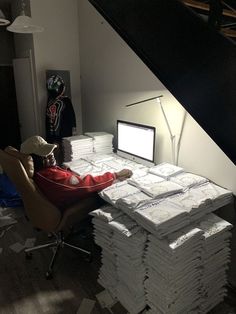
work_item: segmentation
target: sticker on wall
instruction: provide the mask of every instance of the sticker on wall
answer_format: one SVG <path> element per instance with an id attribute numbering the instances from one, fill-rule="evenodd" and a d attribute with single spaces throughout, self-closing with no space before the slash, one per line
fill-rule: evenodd
<path id="1" fill-rule="evenodd" d="M 63 80 L 65 84 L 65 91 L 64 95 L 69 97 L 71 100 L 71 90 L 70 75 L 70 71 L 66 70 L 46 70 L 46 83 L 51 76 L 55 75 L 59 75 Z"/>

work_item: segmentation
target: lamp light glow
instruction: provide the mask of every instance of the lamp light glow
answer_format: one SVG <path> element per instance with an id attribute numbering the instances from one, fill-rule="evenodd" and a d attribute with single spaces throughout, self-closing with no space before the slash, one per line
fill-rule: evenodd
<path id="1" fill-rule="evenodd" d="M 160 105 L 162 113 L 166 123 L 170 138 L 171 143 L 172 159 L 173 164 L 175 164 L 175 166 L 178 162 L 178 157 L 177 158 L 176 156 L 175 143 L 176 137 L 173 133 L 171 129 L 170 124 L 167 118 L 164 108 L 162 104 L 161 99 L 163 96 L 164 95 L 161 95 L 146 99 L 133 103 L 126 105 L 126 107 L 134 106 L 135 105 L 157 99 L 156 100 L 159 106 Z M 178 156 L 178 152 L 177 151 L 177 156 Z M 178 142 L 178 146 L 179 148 L 179 144 Z"/>

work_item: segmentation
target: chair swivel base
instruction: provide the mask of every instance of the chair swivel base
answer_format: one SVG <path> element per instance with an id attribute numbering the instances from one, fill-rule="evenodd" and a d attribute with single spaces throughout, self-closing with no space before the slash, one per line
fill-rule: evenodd
<path id="1" fill-rule="evenodd" d="M 60 233 L 54 233 L 55 238 L 56 237 L 55 241 L 48 243 L 40 245 L 25 249 L 24 251 L 27 259 L 31 259 L 32 257 L 32 252 L 40 249 L 47 248 L 55 248 L 49 265 L 48 270 L 45 275 L 47 279 L 49 279 L 53 278 L 53 268 L 54 264 L 59 252 L 59 250 L 65 247 L 71 248 L 80 252 L 86 255 L 86 261 L 91 262 L 92 258 L 92 254 L 88 251 L 81 248 L 68 243 L 64 239 L 63 232 L 58 232 Z"/>

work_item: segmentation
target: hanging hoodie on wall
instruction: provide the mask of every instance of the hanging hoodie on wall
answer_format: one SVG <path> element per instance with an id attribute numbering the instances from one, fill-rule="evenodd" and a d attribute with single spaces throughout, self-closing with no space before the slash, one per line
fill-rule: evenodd
<path id="1" fill-rule="evenodd" d="M 46 110 L 46 140 L 51 143 L 58 142 L 60 143 L 63 137 L 72 136 L 76 131 L 76 122 L 75 113 L 70 98 L 64 95 L 65 91 L 65 84 L 62 78 L 58 75 L 53 75 L 48 78 L 47 82 L 48 100 Z"/>

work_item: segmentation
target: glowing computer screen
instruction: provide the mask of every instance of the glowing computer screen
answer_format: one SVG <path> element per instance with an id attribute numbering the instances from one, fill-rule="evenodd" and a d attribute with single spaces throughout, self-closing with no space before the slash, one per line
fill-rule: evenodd
<path id="1" fill-rule="evenodd" d="M 117 153 L 120 155 L 126 154 L 124 156 L 133 160 L 140 162 L 140 160 L 143 161 L 154 163 L 155 145 L 155 141 L 156 131 L 155 127 L 121 120 L 117 120 Z"/>

